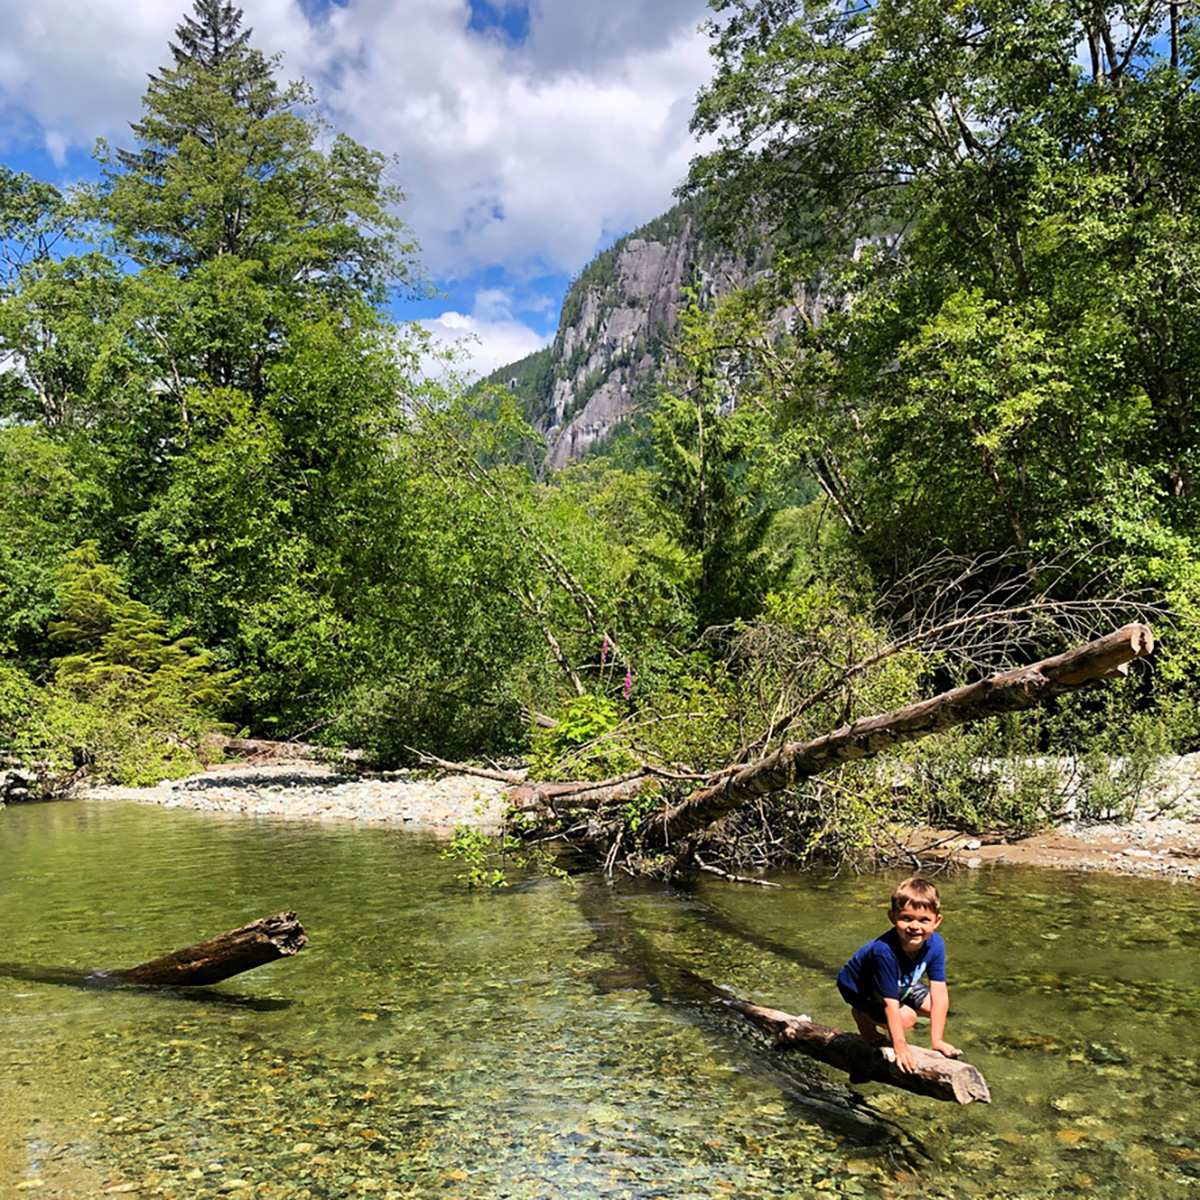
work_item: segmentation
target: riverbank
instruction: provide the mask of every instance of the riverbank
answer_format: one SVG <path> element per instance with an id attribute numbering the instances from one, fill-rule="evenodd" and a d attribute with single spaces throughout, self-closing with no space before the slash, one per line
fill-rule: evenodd
<path id="1" fill-rule="evenodd" d="M 268 819 L 343 822 L 420 828 L 448 837 L 459 824 L 495 833 L 502 825 L 508 790 L 504 785 L 474 776 L 454 774 L 427 775 L 404 771 L 370 775 L 352 774 L 312 760 L 295 760 L 263 765 L 223 764 L 199 775 L 146 788 L 94 787 L 79 790 L 78 798 L 94 801 L 121 800 Z M 896 831 L 900 846 L 917 861 L 935 861 L 970 870 L 1009 864 L 1160 878 L 1180 882 L 1200 882 L 1200 754 L 1171 760 L 1156 786 L 1129 821 L 1069 822 L 1024 838 L 977 837 L 955 830 L 915 828 Z"/>
<path id="2" fill-rule="evenodd" d="M 448 834 L 458 825 L 467 825 L 490 833 L 499 830 L 506 805 L 506 787 L 475 776 L 449 774 L 433 776 L 405 771 L 368 775 L 352 774 L 312 760 L 293 760 L 285 763 L 258 765 L 222 764 L 197 775 L 144 788 L 106 786 L 79 788 L 75 798 L 92 801 L 122 800 L 173 808 L 186 808 L 261 818 L 407 826 Z"/>
<path id="3" fill-rule="evenodd" d="M 913 829 L 899 837 L 903 846 L 921 860 L 940 860 L 971 869 L 1010 864 L 1161 878 L 1177 882 L 1200 882 L 1200 753 L 1166 759 L 1129 819 L 1102 821 L 1068 820 L 1025 838 L 973 837 L 954 830 Z"/>

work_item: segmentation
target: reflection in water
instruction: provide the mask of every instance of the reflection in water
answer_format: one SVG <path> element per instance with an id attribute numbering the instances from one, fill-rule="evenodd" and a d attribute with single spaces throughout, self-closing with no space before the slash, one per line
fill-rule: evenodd
<path id="1" fill-rule="evenodd" d="M 844 1025 L 832 972 L 861 941 L 882 929 L 890 879 L 789 877 L 779 892 L 702 881 L 689 893 L 585 878 L 574 888 L 535 880 L 498 894 L 465 893 L 431 841 L 404 832 L 277 823 L 82 801 L 0 812 L 0 1037 L 0 1194 L 41 1178 L 39 1193 L 86 1197 L 116 1183 L 188 1198 L 246 1193 L 270 1197 L 614 1197 L 981 1196 L 1185 1196 L 1200 1186 L 1200 1097 L 1188 1029 L 1200 983 L 1195 947 L 1200 891 L 1176 885 L 1017 871 L 966 874 L 944 884 L 952 1002 L 950 1036 L 990 1080 L 995 1103 L 961 1109 L 872 1084 L 861 1089 L 807 1059 L 770 1053 L 761 1035 L 689 994 L 680 966 L 756 1001 Z M 207 989 L 101 991 L 36 978 L 44 963 L 68 974 L 142 960 L 287 907 L 296 909 L 312 940 L 302 954 Z"/>

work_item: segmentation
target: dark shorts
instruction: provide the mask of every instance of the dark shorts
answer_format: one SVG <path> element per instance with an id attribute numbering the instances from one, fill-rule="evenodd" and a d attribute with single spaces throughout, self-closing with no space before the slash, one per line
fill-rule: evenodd
<path id="1" fill-rule="evenodd" d="M 874 1021 L 882 1025 L 886 1025 L 886 1016 L 882 1000 L 865 997 L 852 991 L 839 982 L 838 989 L 843 998 L 851 1007 L 863 1012 Z M 918 982 L 913 985 L 908 994 L 900 1001 L 901 1005 L 909 1007 L 920 1013 L 929 998 L 929 989 L 924 983 Z"/>

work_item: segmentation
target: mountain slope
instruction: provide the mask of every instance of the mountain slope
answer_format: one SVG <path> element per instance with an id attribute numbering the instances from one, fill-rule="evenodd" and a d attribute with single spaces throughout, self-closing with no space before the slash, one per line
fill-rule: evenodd
<path id="1" fill-rule="evenodd" d="M 700 201 L 687 201 L 620 240 L 590 263 L 568 290 L 554 344 L 495 372 L 487 381 L 507 387 L 518 396 L 531 422 L 547 439 L 546 465 L 553 470 L 577 460 L 630 416 L 638 406 L 652 403 L 678 328 L 678 316 L 692 290 L 703 306 L 750 282 L 762 269 L 756 264 L 720 251 L 703 233 Z"/>

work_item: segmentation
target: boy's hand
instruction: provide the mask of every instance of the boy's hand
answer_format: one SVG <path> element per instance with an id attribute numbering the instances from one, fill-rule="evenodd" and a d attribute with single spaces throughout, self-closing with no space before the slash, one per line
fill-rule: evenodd
<path id="1" fill-rule="evenodd" d="M 957 1058 L 961 1056 L 962 1051 L 945 1041 L 941 1040 L 937 1041 L 931 1041 L 931 1049 L 940 1053 L 944 1056 L 950 1058 Z"/>
<path id="2" fill-rule="evenodd" d="M 898 1068 L 905 1073 L 915 1073 L 918 1069 L 917 1059 L 912 1047 L 905 1042 L 899 1041 L 893 1041 L 893 1048 Z"/>

